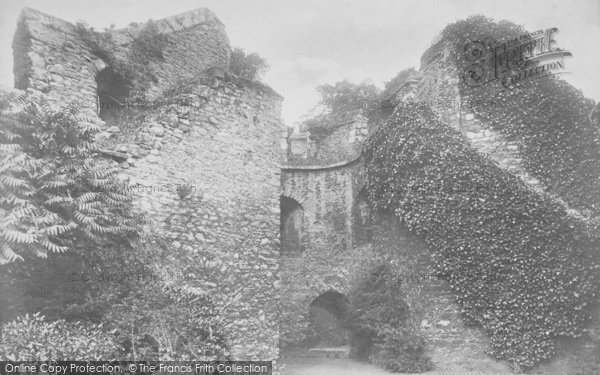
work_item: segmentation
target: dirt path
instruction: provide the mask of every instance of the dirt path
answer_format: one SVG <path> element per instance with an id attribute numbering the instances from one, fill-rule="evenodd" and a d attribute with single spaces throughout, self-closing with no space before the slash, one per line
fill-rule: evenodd
<path id="1" fill-rule="evenodd" d="M 348 359 L 307 358 L 293 359 L 284 360 L 285 368 L 284 375 L 390 375 L 390 373 L 371 365 L 358 362 Z"/>

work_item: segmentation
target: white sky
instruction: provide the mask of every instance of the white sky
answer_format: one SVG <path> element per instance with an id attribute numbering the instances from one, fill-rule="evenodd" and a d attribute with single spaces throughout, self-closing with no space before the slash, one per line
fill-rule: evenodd
<path id="1" fill-rule="evenodd" d="M 356 83 L 369 78 L 378 85 L 392 78 L 399 71 L 412 66 L 419 68 L 420 56 L 446 24 L 473 14 L 480 13 L 497 20 L 506 19 L 524 26 L 530 31 L 554 27 L 560 29 L 556 37 L 559 47 L 571 52 L 574 56 L 566 61 L 566 69 L 571 73 L 562 77 L 596 101 L 600 100 L 600 52 L 600 0 L 407 0 L 290 0 L 93 0 L 0 0 L 0 85 L 13 86 L 11 44 L 19 11 L 24 5 L 72 22 L 82 20 L 100 30 L 113 23 L 118 27 L 124 27 L 131 22 L 143 22 L 150 18 L 158 19 L 200 7 L 207 7 L 215 12 L 226 27 L 232 46 L 240 46 L 251 52 L 257 52 L 267 60 L 271 67 L 263 80 L 284 96 L 283 117 L 288 125 L 315 105 L 319 98 L 314 89 L 320 83 L 332 83 L 345 78 Z"/>

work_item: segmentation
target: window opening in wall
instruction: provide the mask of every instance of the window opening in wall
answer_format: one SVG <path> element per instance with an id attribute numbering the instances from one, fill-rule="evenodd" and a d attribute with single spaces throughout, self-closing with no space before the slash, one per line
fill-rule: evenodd
<path id="1" fill-rule="evenodd" d="M 97 91 L 97 108 L 99 117 L 107 122 L 114 117 L 118 110 L 126 106 L 127 99 L 130 95 L 131 83 L 115 71 L 110 66 L 101 71 L 96 75 Z"/>
<path id="2" fill-rule="evenodd" d="M 372 227 L 371 206 L 367 198 L 366 192 L 363 188 L 357 196 L 353 209 L 353 243 L 356 245 L 360 245 L 368 242 L 372 240 Z"/>

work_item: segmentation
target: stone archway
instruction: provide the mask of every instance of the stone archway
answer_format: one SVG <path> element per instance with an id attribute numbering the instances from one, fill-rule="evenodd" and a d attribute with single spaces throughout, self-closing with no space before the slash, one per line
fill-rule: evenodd
<path id="1" fill-rule="evenodd" d="M 313 300 L 309 307 L 309 325 L 307 337 L 307 342 L 310 346 L 317 347 L 332 347 L 349 346 L 351 342 L 351 336 L 347 324 L 351 309 L 351 305 L 348 299 L 341 293 L 334 291 L 328 291 L 320 295 Z"/>

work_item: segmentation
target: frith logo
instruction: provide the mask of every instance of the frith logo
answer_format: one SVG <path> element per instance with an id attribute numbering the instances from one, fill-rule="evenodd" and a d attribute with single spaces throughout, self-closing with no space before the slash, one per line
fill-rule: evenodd
<path id="1" fill-rule="evenodd" d="M 557 32 L 557 28 L 541 30 L 523 35 L 517 38 L 502 42 L 498 42 L 492 38 L 488 38 L 478 41 L 470 41 L 465 46 L 464 53 L 468 61 L 473 62 L 464 71 L 463 80 L 468 86 L 477 87 L 499 79 L 504 87 L 508 87 L 519 81 L 530 78 L 539 78 L 551 75 L 565 73 L 564 57 L 572 56 L 570 52 L 561 49 L 555 46 L 556 42 L 553 38 L 553 34 Z"/>

